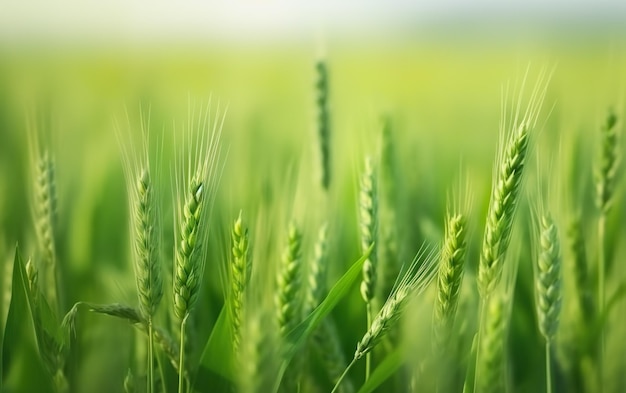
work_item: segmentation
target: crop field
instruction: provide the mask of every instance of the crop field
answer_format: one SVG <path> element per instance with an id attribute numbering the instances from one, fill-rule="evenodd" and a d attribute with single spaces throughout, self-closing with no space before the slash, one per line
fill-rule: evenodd
<path id="1" fill-rule="evenodd" d="M 556 39 L 536 45 L 509 46 L 503 41 L 409 39 L 356 45 L 331 39 L 323 52 L 309 44 L 207 45 L 84 48 L 4 45 L 0 57 L 0 392 L 626 392 L 626 268 L 626 202 L 623 167 L 626 82 L 626 39 L 597 37 L 583 42 Z"/>

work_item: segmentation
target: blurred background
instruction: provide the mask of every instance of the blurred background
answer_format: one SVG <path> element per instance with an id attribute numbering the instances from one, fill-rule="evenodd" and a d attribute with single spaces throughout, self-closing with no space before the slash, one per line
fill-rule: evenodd
<path id="1" fill-rule="evenodd" d="M 597 151 L 596 133 L 610 106 L 623 113 L 626 84 L 626 1 L 459 1 L 180 1 L 20 1 L 0 2 L 0 255 L 12 261 L 14 245 L 19 242 L 26 256 L 35 253 L 36 240 L 31 208 L 34 172 L 33 138 L 55 158 L 59 213 L 58 252 L 66 274 L 66 309 L 77 300 L 136 303 L 129 258 L 126 195 L 120 150 L 115 131 L 116 120 L 139 130 L 139 113 L 149 114 L 151 132 L 164 136 L 161 191 L 164 238 L 172 238 L 171 181 L 173 137 L 191 109 L 210 102 L 211 113 L 226 114 L 223 131 L 224 146 L 228 153 L 216 203 L 216 256 L 222 253 L 230 222 L 241 208 L 260 231 L 258 248 L 278 257 L 286 221 L 295 215 L 310 231 L 307 249 L 312 247 L 314 230 L 323 213 L 317 211 L 313 189 L 318 191 L 315 89 L 315 62 L 323 57 L 329 66 L 333 177 L 328 211 L 336 212 L 334 254 L 347 264 L 359 255 L 356 209 L 357 177 L 364 154 L 376 154 L 382 114 L 392 119 L 401 190 L 397 210 L 407 213 L 400 227 L 403 258 L 410 259 L 423 239 L 436 240 L 442 235 L 447 196 L 462 172 L 471 180 L 474 205 L 474 236 L 470 248 L 470 270 L 475 266 L 487 206 L 502 109 L 503 90 L 514 91 L 529 69 L 529 86 L 542 69 L 555 69 L 540 120 L 542 147 L 538 149 L 547 161 L 561 153 L 567 157 L 565 188 L 581 192 L 582 205 L 593 210 L 592 162 Z M 102 342 L 118 345 L 131 339 L 106 332 L 121 325 L 106 321 L 104 326 L 86 339 L 83 372 L 76 379 L 76 386 L 116 390 L 128 367 L 113 353 L 102 354 Z M 211 267 L 208 274 L 210 296 L 205 301 L 216 310 L 222 299 L 219 267 Z M 522 364 L 516 370 L 516 386 L 534 392 L 543 381 Z M 626 212 L 619 206 L 610 225 L 617 229 Z M 520 320 L 522 335 L 537 321 Z M 162 247 L 169 262 L 173 238 Z M 350 353 L 354 336 L 348 338 L 345 352 Z M 616 229 L 613 236 L 616 244 L 624 232 Z M 335 278 L 346 266 L 333 266 Z M 611 363 L 617 374 L 624 362 Z M 541 360 L 540 350 L 528 356 Z M 205 317 L 211 322 L 217 313 Z"/>

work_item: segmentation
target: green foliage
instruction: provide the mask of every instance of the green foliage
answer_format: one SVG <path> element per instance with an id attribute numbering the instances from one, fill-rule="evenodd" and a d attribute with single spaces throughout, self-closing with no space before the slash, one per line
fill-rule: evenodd
<path id="1" fill-rule="evenodd" d="M 331 69 L 315 64 L 317 83 L 311 86 L 312 64 L 307 54 L 264 48 L 263 53 L 218 49 L 203 52 L 206 56 L 181 49 L 175 57 L 149 53 L 99 57 L 33 54 L 32 57 L 9 51 L 0 64 L 0 253 L 2 244 L 19 242 L 24 258 L 17 252 L 8 264 L 15 267 L 10 275 L 2 268 L 3 316 L 0 320 L 2 392 L 145 391 L 148 372 L 148 315 L 153 317 L 154 391 L 175 391 L 179 373 L 196 392 L 244 391 L 275 392 L 285 387 L 290 369 L 301 361 L 300 391 L 303 393 L 330 391 L 348 366 L 344 359 L 372 355 L 371 373 L 367 381 L 361 360 L 351 366 L 339 388 L 361 392 L 405 391 L 411 388 L 438 386 L 441 393 L 459 388 L 465 378 L 468 390 L 542 391 L 545 386 L 542 331 L 551 337 L 554 390 L 578 392 L 597 390 L 600 378 L 606 391 L 626 391 L 620 371 L 626 369 L 623 340 L 626 329 L 618 321 L 624 310 L 624 194 L 619 188 L 620 125 L 609 117 L 599 136 L 594 122 L 598 104 L 589 98 L 614 96 L 613 81 L 625 78 L 598 71 L 606 60 L 596 52 L 570 55 L 545 90 L 546 78 L 539 82 L 527 114 L 506 106 L 498 113 L 498 86 L 516 71 L 506 53 L 469 45 L 470 51 L 399 44 L 402 49 L 386 48 L 384 57 L 372 49 L 343 47 L 329 57 Z M 563 229 L 560 325 L 546 324 L 533 305 L 533 263 L 538 256 L 527 246 L 534 238 L 524 232 L 532 218 L 528 207 L 541 197 L 528 184 L 537 177 L 534 154 L 559 160 L 576 168 L 576 177 L 555 169 L 546 182 L 556 183 L 561 177 L 574 177 L 575 186 L 554 194 L 554 226 Z M 123 111 L 121 101 L 150 103 L 153 128 L 160 131 L 156 150 L 148 149 L 149 172 L 138 165 L 130 182 L 138 196 L 128 205 L 119 150 L 110 119 Z M 399 263 L 425 242 L 432 246 L 444 243 L 439 289 L 425 284 L 419 296 L 409 296 Z M 45 163 L 28 173 L 23 107 L 39 112 L 25 96 L 49 101 L 50 111 L 61 120 L 59 129 L 47 129 L 51 140 L 41 140 Z M 474 193 L 471 207 L 446 216 L 446 192 L 463 172 Z M 598 308 L 597 198 L 605 216 L 606 303 Z M 194 106 L 209 90 L 229 104 L 229 112 L 222 129 L 221 120 L 211 121 L 205 108 Z M 54 251 L 60 292 L 67 303 L 57 302 L 49 291 L 46 247 Z M 509 268 L 516 271 L 515 296 L 499 305 L 498 284 Z M 542 269 L 545 280 L 542 288 L 547 306 L 555 304 L 553 270 Z M 477 286 L 486 301 L 483 335 L 471 345 L 480 318 Z M 280 310 L 276 310 L 276 272 L 287 265 Z M 136 281 L 130 256 L 136 250 L 144 264 Z M 284 235 L 282 226 L 289 218 L 298 217 L 298 231 Z M 281 337 L 276 316 L 279 311 L 291 311 Z M 363 299 L 374 300 L 371 326 L 367 326 Z M 320 168 L 314 153 L 322 153 L 322 187 L 310 176 Z M 445 341 L 446 359 L 433 352 L 433 340 Z M 57 195 L 53 201 L 28 185 L 38 185 Z M 592 139 L 598 141 L 604 158 L 588 148 Z M 369 115 L 385 113 L 382 129 Z M 360 169 L 365 152 L 378 152 Z M 319 341 L 333 325 L 333 340 Z M 605 335 L 606 351 L 599 353 L 599 337 Z M 158 285 L 155 266 L 165 265 Z M 575 217 L 572 223 L 559 221 L 561 217 Z M 231 221 L 243 210 L 244 220 Z M 479 58 L 467 54 L 481 48 Z M 30 210 L 27 200 L 40 201 Z M 438 384 L 442 375 L 450 384 Z"/>

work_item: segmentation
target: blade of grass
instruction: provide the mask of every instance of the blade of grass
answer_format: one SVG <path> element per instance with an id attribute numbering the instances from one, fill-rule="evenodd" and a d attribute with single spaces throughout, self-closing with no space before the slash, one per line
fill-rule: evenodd
<path id="1" fill-rule="evenodd" d="M 227 307 L 223 307 L 213 328 L 201 356 L 199 368 L 196 373 L 192 386 L 203 391 L 203 387 L 208 388 L 206 381 L 209 376 L 207 372 L 209 369 L 222 377 L 231 381 L 235 381 L 234 358 L 233 349 L 231 345 L 231 329 L 230 314 Z"/>
<path id="2" fill-rule="evenodd" d="M 51 391 L 54 385 L 50 374 L 45 371 L 45 366 L 42 361 L 43 357 L 41 356 L 43 335 L 42 337 L 41 326 L 38 327 L 34 314 L 34 303 L 29 291 L 25 268 L 24 264 L 17 246 L 16 245 L 12 281 L 12 290 L 6 326 L 2 340 L 4 344 L 11 344 L 2 346 L 2 361 L 3 365 L 10 365 L 9 361 L 13 359 L 17 359 L 16 352 L 22 349 L 26 339 L 25 335 L 33 334 L 37 344 L 39 355 L 34 363 L 29 362 L 30 371 L 42 378 L 44 383 L 39 384 L 38 391 L 46 392 Z M 1 379 L 5 380 L 5 370 L 2 370 Z"/>

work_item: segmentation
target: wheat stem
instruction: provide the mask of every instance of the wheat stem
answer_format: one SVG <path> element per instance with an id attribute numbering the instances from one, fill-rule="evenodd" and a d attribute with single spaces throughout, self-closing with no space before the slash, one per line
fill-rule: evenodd
<path id="1" fill-rule="evenodd" d="M 365 379 L 366 382 L 369 378 L 371 369 L 371 361 L 372 363 L 371 355 L 372 357 L 371 351 L 366 354 Z M 367 324 L 368 328 L 372 326 L 372 310 L 371 303 L 372 302 L 368 303 L 366 307 L 367 319 Z"/>
<path id="2" fill-rule="evenodd" d="M 601 316 L 604 311 L 605 305 L 605 285 L 606 263 L 605 237 L 606 225 L 606 218 L 613 201 L 616 175 L 618 170 L 621 157 L 618 131 L 617 126 L 618 119 L 614 112 L 610 110 L 605 121 L 601 128 L 601 145 L 600 166 L 597 175 L 596 191 L 597 190 L 596 200 L 600 213 L 598 220 L 598 311 Z M 605 333 L 603 328 L 600 335 L 600 357 L 598 360 L 600 375 L 599 381 L 602 389 L 603 381 L 605 342 Z"/>
<path id="3" fill-rule="evenodd" d="M 178 393 L 184 393 L 184 379 L 185 373 L 181 370 L 185 370 L 184 357 L 185 359 L 185 328 L 188 315 L 182 319 L 180 326 L 180 332 L 179 367 L 179 374 Z"/>
<path id="4" fill-rule="evenodd" d="M 598 314 L 601 316 L 604 310 L 605 300 L 605 236 L 606 216 L 603 210 L 598 220 Z M 599 339 L 600 345 L 598 363 L 599 377 L 598 379 L 600 391 L 603 391 L 604 364 L 605 346 L 605 339 L 604 328 L 602 328 Z"/>
<path id="5" fill-rule="evenodd" d="M 151 318 L 148 322 L 148 368 L 147 372 L 148 384 L 148 392 L 151 393 L 155 391 L 154 382 L 154 377 L 153 373 L 154 369 L 154 363 L 153 340 L 154 342 L 153 335 L 153 327 Z"/>
<path id="6" fill-rule="evenodd" d="M 341 383 L 344 379 L 357 360 L 356 358 L 353 358 L 351 362 L 348 365 L 337 381 L 331 392 L 332 393 L 337 393 L 339 387 Z"/>
<path id="7" fill-rule="evenodd" d="M 552 393 L 552 386 L 551 363 L 551 344 L 549 340 L 547 340 L 545 346 L 545 351 L 546 373 L 546 392 L 548 393 Z"/>

